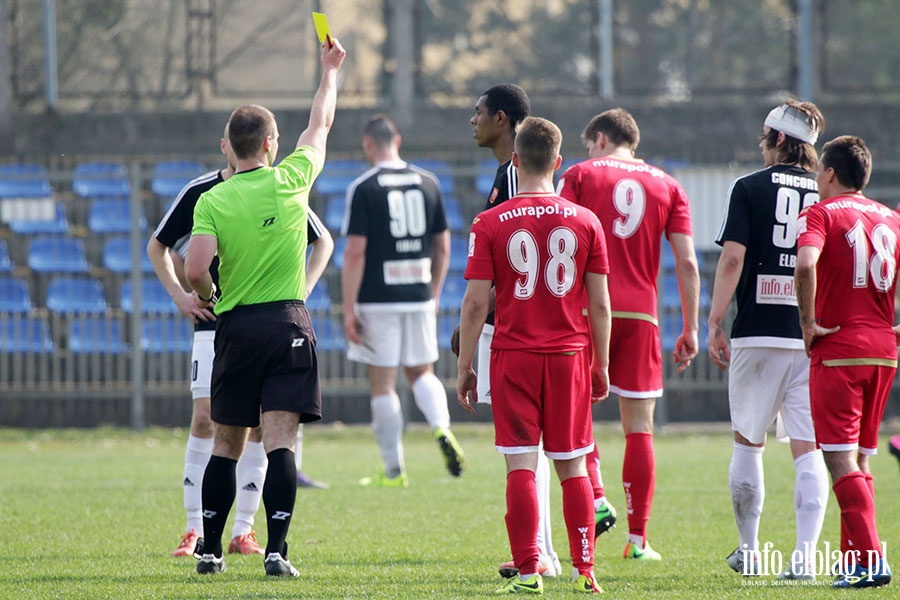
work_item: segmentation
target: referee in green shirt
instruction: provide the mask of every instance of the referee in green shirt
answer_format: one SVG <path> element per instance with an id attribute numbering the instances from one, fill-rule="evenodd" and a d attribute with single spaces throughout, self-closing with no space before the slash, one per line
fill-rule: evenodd
<path id="1" fill-rule="evenodd" d="M 250 428 L 261 424 L 268 465 L 262 495 L 266 511 L 268 534 L 264 565 L 267 576 L 299 576 L 288 560 L 286 539 L 296 498 L 296 473 L 294 446 L 298 424 L 322 418 L 314 332 L 304 303 L 307 236 L 308 194 L 323 165 L 328 134 L 334 119 L 337 90 L 336 78 L 347 53 L 336 39 L 328 38 L 322 50 L 322 78 L 312 104 L 308 127 L 299 137 L 295 151 L 273 168 L 278 148 L 278 130 L 273 113 L 259 105 L 246 105 L 235 110 L 228 121 L 229 140 L 238 162 L 235 175 L 202 195 L 195 206 L 192 236 L 185 267 L 188 280 L 196 292 L 200 309 L 213 305 L 217 320 L 211 387 L 211 416 L 216 425 L 212 455 L 205 471 L 202 489 L 204 537 L 197 573 L 225 572 L 221 538 L 236 493 L 235 470 Z M 209 265 L 218 253 L 220 291 L 215 288 L 209 274 Z"/>

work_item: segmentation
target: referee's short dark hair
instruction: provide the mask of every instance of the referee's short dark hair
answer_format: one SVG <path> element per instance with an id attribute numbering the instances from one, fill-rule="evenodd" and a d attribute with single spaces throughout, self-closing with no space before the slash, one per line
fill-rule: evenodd
<path id="1" fill-rule="evenodd" d="M 515 129 L 530 113 L 530 101 L 524 89 L 514 83 L 502 83 L 491 87 L 482 93 L 485 98 L 485 105 L 489 114 L 493 115 L 502 109 Z"/>
<path id="2" fill-rule="evenodd" d="M 276 136 L 276 127 L 274 115 L 269 110 L 262 106 L 253 104 L 242 106 L 234 110 L 230 117 L 227 128 L 230 144 L 237 158 L 242 159 L 254 156 L 260 149 L 267 136 Z"/>
<path id="3" fill-rule="evenodd" d="M 390 145 L 399 133 L 394 123 L 386 115 L 380 114 L 376 114 L 369 119 L 364 128 L 363 134 L 373 140 L 377 145 L 382 147 Z"/>

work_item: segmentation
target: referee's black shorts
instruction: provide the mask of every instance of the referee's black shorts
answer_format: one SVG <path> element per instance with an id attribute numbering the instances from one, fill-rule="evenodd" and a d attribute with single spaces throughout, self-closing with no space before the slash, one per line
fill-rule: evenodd
<path id="1" fill-rule="evenodd" d="M 253 305 L 239 306 L 218 316 L 214 346 L 215 350 L 211 381 L 211 415 L 213 422 L 225 425 L 255 427 L 259 425 L 260 413 L 275 410 L 299 413 L 301 423 L 321 420 L 321 401 L 315 338 L 309 314 L 302 301 L 278 301 Z"/>

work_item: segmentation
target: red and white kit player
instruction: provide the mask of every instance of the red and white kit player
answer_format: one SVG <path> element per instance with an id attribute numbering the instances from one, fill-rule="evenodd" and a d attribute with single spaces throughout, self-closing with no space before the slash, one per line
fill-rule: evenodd
<path id="1" fill-rule="evenodd" d="M 573 565 L 572 586 L 579 592 L 600 592 L 593 575 L 594 519 L 593 496 L 584 458 L 594 449 L 591 404 L 608 396 L 608 348 L 610 313 L 606 276 L 608 268 L 604 235 L 599 220 L 589 211 L 553 194 L 552 172 L 558 167 L 561 135 L 554 123 L 531 117 L 522 122 L 516 137 L 513 161 L 519 170 L 520 193 L 502 204 L 480 214 L 472 224 L 466 273 L 468 285 L 461 309 L 457 393 L 459 404 L 474 414 L 470 399 L 478 402 L 477 377 L 471 364 L 488 309 L 492 281 L 495 287 L 496 306 L 490 368 L 496 449 L 507 458 L 506 526 L 517 575 L 510 576 L 498 593 L 541 593 L 542 580 L 538 570 L 538 499 L 535 477 L 541 441 L 545 455 L 553 460 L 562 487 L 563 511 Z"/>
<path id="2" fill-rule="evenodd" d="M 674 358 L 681 373 L 698 353 L 698 330 L 699 275 L 693 241 L 689 200 L 679 183 L 668 174 L 634 157 L 640 136 L 637 124 L 631 115 L 623 109 L 611 109 L 594 117 L 581 134 L 590 158 L 569 168 L 560 181 L 560 195 L 595 212 L 603 225 L 610 256 L 609 288 L 613 317 L 610 344 L 610 391 L 618 395 L 621 419 L 626 439 L 623 476 L 629 531 L 624 557 L 657 561 L 661 556 L 647 544 L 646 529 L 653 497 L 655 480 L 655 462 L 652 437 L 655 399 L 662 395 L 662 358 L 657 311 L 657 286 L 662 234 L 669 239 L 676 261 L 676 272 L 682 307 L 683 329 L 676 342 Z M 598 511 L 598 523 L 604 501 L 598 468 L 591 468 L 595 475 L 595 507 Z M 599 466 L 599 460 L 589 461 L 589 466 Z"/>

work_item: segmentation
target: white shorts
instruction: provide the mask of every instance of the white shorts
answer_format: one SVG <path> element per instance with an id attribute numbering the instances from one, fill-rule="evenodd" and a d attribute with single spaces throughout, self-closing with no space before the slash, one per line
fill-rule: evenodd
<path id="1" fill-rule="evenodd" d="M 477 353 L 477 367 L 476 365 L 478 404 L 491 405 L 490 366 L 490 357 L 491 353 L 490 348 L 492 342 L 494 330 L 494 325 L 485 324 L 478 342 Z"/>
<path id="2" fill-rule="evenodd" d="M 214 343 L 215 331 L 195 331 L 194 335 L 191 361 L 191 391 L 193 400 L 211 397 L 211 375 L 214 356 Z"/>
<path id="3" fill-rule="evenodd" d="M 809 359 L 803 350 L 763 347 L 745 348 L 733 348 L 729 370 L 729 401 L 732 429 L 754 444 L 763 443 L 768 429 L 777 419 L 776 437 L 780 442 L 789 439 L 816 442 L 810 409 L 809 386 Z"/>
<path id="4" fill-rule="evenodd" d="M 384 306 L 367 304 L 357 305 L 355 310 L 360 323 L 361 344 L 348 343 L 347 358 L 352 361 L 380 367 L 395 367 L 400 365 L 410 367 L 432 364 L 437 361 L 439 355 L 436 326 L 436 316 L 433 301 L 420 308 L 391 310 L 389 304 Z"/>

